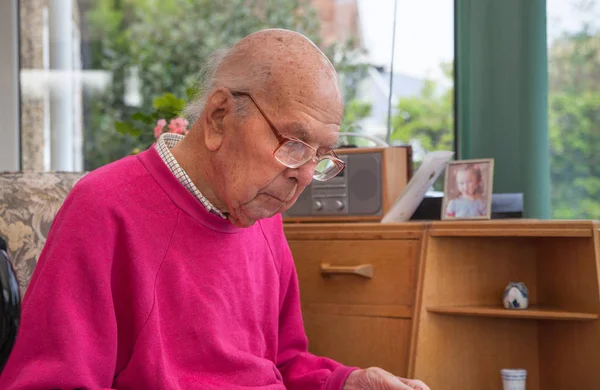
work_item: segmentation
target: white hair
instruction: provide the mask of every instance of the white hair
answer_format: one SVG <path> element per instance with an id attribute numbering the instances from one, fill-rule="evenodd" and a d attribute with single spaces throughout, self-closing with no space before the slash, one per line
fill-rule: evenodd
<path id="1" fill-rule="evenodd" d="M 216 88 L 217 83 L 216 72 L 223 60 L 229 52 L 230 48 L 222 48 L 215 51 L 208 56 L 200 72 L 196 87 L 196 94 L 187 105 L 184 110 L 184 115 L 191 125 L 202 115 L 208 97 L 212 91 Z"/>
<path id="2" fill-rule="evenodd" d="M 250 65 L 252 64 L 244 64 L 243 59 L 235 57 L 241 57 L 239 53 L 234 53 L 228 48 L 225 48 L 216 50 L 208 56 L 200 72 L 196 87 L 196 94 L 187 105 L 184 110 L 184 115 L 191 125 L 201 117 L 208 99 L 213 91 L 219 87 L 225 87 L 241 91 L 257 93 L 264 88 L 269 74 L 269 66 L 264 64 Z M 226 58 L 234 63 L 243 69 L 229 69 L 218 73 L 221 66 Z M 245 113 L 246 104 L 238 104 L 236 107 L 236 114 L 241 115 Z M 235 56 L 231 58 L 227 57 Z"/>

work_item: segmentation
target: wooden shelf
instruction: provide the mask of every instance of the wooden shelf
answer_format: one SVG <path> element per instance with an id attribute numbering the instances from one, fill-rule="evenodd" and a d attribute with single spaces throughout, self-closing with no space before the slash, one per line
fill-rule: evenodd
<path id="1" fill-rule="evenodd" d="M 503 318 L 542 320 L 559 320 L 580 321 L 597 320 L 600 315 L 593 313 L 583 313 L 558 310 L 546 307 L 531 306 L 527 309 L 523 310 L 506 309 L 502 306 L 491 305 L 489 306 L 442 306 L 428 307 L 427 312 L 445 315 L 462 316 L 477 316 Z"/>
<path id="2" fill-rule="evenodd" d="M 592 237 L 594 229 L 598 229 L 598 224 L 594 221 L 551 221 L 524 219 L 506 219 L 502 220 L 480 220 L 476 221 L 460 220 L 456 221 L 450 220 L 432 222 L 429 228 L 430 233 L 432 237 L 546 237 Z"/>

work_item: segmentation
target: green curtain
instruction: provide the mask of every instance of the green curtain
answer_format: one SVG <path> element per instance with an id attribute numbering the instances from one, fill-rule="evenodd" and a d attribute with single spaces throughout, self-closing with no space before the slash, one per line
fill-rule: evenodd
<path id="1" fill-rule="evenodd" d="M 494 193 L 523 192 L 524 196 L 526 217 L 545 219 L 550 217 L 550 182 L 547 92 L 546 0 L 456 0 L 456 75 L 458 151 L 458 159 L 495 158 Z"/>

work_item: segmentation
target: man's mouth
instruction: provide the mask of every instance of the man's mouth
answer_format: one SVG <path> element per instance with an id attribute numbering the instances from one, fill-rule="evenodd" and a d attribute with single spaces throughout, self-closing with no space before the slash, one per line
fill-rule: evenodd
<path id="1" fill-rule="evenodd" d="M 291 192 L 291 193 L 287 195 L 284 197 L 277 196 L 272 194 L 265 194 L 283 203 L 285 203 L 290 202 L 294 195 L 294 192 Z"/>

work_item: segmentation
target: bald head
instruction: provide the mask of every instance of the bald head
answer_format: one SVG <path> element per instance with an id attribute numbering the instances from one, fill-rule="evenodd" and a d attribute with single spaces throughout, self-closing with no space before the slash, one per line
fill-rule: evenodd
<path id="1" fill-rule="evenodd" d="M 242 39 L 229 50 L 217 50 L 207 61 L 202 76 L 200 94 L 188 108 L 187 113 L 191 122 L 197 120 L 203 109 L 206 99 L 215 88 L 224 87 L 234 90 L 247 91 L 260 98 L 268 97 L 274 109 L 281 109 L 291 97 L 301 104 L 310 104 L 315 101 L 324 99 L 343 107 L 342 95 L 339 88 L 337 74 L 334 67 L 326 56 L 310 39 L 299 33 L 282 29 L 266 29 L 252 34 Z"/>
<path id="2" fill-rule="evenodd" d="M 228 213 L 230 221 L 239 226 L 249 226 L 259 219 L 266 218 L 291 207 L 300 194 L 313 179 L 318 161 L 333 161 L 331 151 L 338 140 L 343 111 L 343 101 L 335 69 L 324 54 L 305 36 L 291 31 L 276 29 L 268 29 L 252 34 L 241 40 L 229 50 L 216 52 L 207 62 L 200 95 L 188 109 L 193 126 L 189 134 L 172 149 L 172 153 L 204 195 L 218 208 Z"/>
<path id="3" fill-rule="evenodd" d="M 274 87 L 278 88 L 286 84 L 298 82 L 306 82 L 310 83 L 312 78 L 319 78 L 324 77 L 330 82 L 337 83 L 337 77 L 334 67 L 321 50 L 311 41 L 303 35 L 292 31 L 279 29 L 267 29 L 250 35 L 238 42 L 225 57 L 216 74 L 218 78 L 235 80 L 241 74 L 245 74 L 251 81 L 262 81 L 263 85 L 252 85 L 256 89 Z M 261 76 L 262 80 L 252 80 L 252 74 Z"/>

